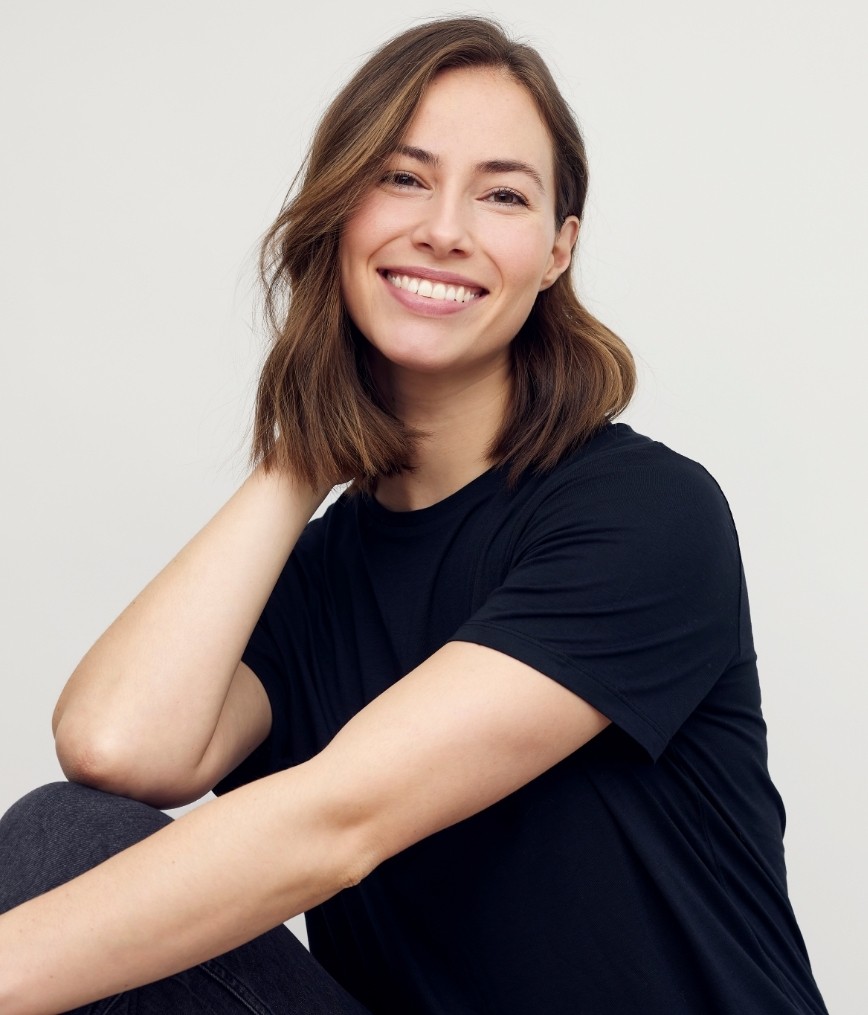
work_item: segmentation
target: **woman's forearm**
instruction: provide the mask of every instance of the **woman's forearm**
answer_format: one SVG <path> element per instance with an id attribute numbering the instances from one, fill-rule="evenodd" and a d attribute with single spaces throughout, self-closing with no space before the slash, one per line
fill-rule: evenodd
<path id="1" fill-rule="evenodd" d="M 260 466 L 202 530 L 137 597 L 88 651 L 68 682 L 55 710 L 54 725 L 59 759 L 69 774 L 86 782 L 83 772 L 89 765 L 95 772 L 136 764 L 156 786 L 183 777 L 200 763 L 213 735 L 246 641 L 298 536 L 327 491 L 314 491 L 276 471 L 266 474 Z M 105 787 L 134 796 L 136 787 L 110 785 Z"/>
<path id="2" fill-rule="evenodd" d="M 257 781 L 203 806 L 72 881 L 0 916 L 0 1010 L 6 1015 L 43 1015 L 62 1011 L 178 972 L 240 945 L 332 895 L 362 876 L 356 868 L 360 852 L 337 804 L 330 803 L 328 790 L 311 763 Z"/>

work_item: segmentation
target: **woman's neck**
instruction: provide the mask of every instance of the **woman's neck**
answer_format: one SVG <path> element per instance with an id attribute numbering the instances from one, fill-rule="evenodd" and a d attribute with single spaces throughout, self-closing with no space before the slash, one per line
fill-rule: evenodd
<path id="1" fill-rule="evenodd" d="M 391 379 L 394 412 L 410 426 L 426 434 L 419 442 L 413 471 L 379 479 L 376 490 L 376 499 L 387 508 L 398 511 L 418 510 L 439 502 L 469 483 L 491 467 L 487 453 L 501 425 L 509 396 L 509 364 L 502 364 L 482 376 L 460 381 L 418 376 Z"/>

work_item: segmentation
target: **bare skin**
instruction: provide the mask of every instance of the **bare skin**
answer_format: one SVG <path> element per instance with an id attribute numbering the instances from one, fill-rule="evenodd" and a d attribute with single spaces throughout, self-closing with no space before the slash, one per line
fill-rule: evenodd
<path id="1" fill-rule="evenodd" d="M 207 803 L 74 881 L 0 916 L 0 1010 L 11 1015 L 43 1015 L 68 1009 L 179 971 L 232 948 L 361 880 L 384 859 L 510 794 L 583 745 L 607 725 L 607 719 L 570 691 L 521 662 L 482 646 L 450 642 L 356 715 L 318 757 Z M 446 71 L 427 92 L 406 140 L 413 148 L 436 155 L 434 162 L 396 155 L 396 170 L 348 223 L 342 241 L 342 276 L 347 306 L 371 345 L 400 415 L 427 432 L 413 473 L 380 482 L 376 497 L 394 510 L 411 510 L 440 501 L 488 468 L 486 451 L 499 426 L 509 389 L 509 345 L 539 291 L 567 269 L 579 222 L 555 224 L 551 143 L 528 95 L 515 83 L 489 71 Z M 198 798 L 264 739 L 272 725 L 269 699 L 239 657 L 278 574 L 304 525 L 326 493 L 259 469 L 217 515 L 118 618 L 83 660 L 61 696 L 55 715 L 58 753 L 69 776 L 163 806 Z M 447 317 L 390 290 L 380 270 L 391 265 L 461 273 L 475 282 L 485 296 Z M 530 166 L 533 171 L 479 171 L 492 160 Z"/>

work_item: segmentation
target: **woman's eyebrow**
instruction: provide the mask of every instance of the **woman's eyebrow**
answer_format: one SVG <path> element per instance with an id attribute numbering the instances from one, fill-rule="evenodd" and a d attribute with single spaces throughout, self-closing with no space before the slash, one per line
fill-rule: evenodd
<path id="1" fill-rule="evenodd" d="M 526 162 L 510 159 L 494 159 L 481 162 L 474 167 L 476 172 L 483 174 L 490 174 L 516 172 L 522 173 L 529 177 L 544 195 L 545 189 L 541 176 L 535 168 Z M 442 163 L 437 155 L 424 149 L 408 145 L 400 144 L 395 148 L 396 154 L 404 155 L 427 166 L 436 168 Z"/>
<path id="2" fill-rule="evenodd" d="M 480 163 L 475 167 L 477 172 L 494 174 L 499 173 L 519 172 L 528 176 L 536 185 L 541 192 L 546 193 L 540 174 L 529 164 L 522 161 L 507 159 L 494 159 Z"/>

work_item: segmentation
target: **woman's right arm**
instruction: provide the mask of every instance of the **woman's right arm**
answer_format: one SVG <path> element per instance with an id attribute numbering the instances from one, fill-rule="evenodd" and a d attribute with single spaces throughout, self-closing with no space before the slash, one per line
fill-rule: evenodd
<path id="1" fill-rule="evenodd" d="M 74 780 L 163 807 L 177 806 L 200 797 L 267 736 L 271 724 L 271 710 L 262 685 L 240 659 L 253 628 L 300 533 L 328 491 L 315 491 L 275 469 L 267 474 L 260 465 L 215 516 L 119 616 L 82 659 L 61 694 L 53 718 L 57 754 L 65 774 Z"/>

